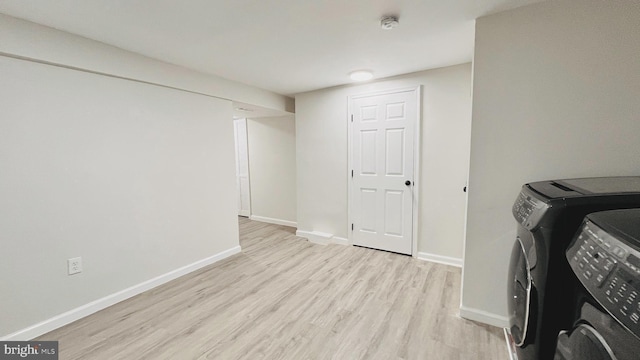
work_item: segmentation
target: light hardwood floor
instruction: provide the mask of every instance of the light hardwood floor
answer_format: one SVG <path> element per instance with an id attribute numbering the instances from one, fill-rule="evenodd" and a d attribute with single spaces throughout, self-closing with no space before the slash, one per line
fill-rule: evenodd
<path id="1" fill-rule="evenodd" d="M 450 360 L 475 359 L 508 360 L 502 329 L 458 318 L 460 269 L 454 267 L 417 260 L 407 256 L 357 247 L 338 245 L 318 246 L 296 236 L 294 228 L 257 222 L 239 217 L 241 233 L 241 253 L 132 298 L 42 336 L 38 340 L 59 340 L 60 360 L 83 359 L 223 359 L 427 359 Z"/>

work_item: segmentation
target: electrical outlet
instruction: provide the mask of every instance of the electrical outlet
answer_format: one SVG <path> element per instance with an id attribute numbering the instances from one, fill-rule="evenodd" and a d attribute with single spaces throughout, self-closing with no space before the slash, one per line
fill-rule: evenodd
<path id="1" fill-rule="evenodd" d="M 82 272 L 82 259 L 81 257 L 78 257 L 74 258 L 68 259 L 68 275 L 70 275 Z"/>

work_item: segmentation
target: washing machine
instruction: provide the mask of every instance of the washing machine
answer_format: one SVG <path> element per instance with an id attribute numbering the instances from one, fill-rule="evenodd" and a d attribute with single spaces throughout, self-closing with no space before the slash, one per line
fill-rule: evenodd
<path id="1" fill-rule="evenodd" d="M 579 286 L 565 258 L 566 249 L 587 214 L 607 210 L 640 207 L 640 177 L 592 177 L 541 181 L 528 183 L 522 186 L 521 191 L 513 205 L 512 212 L 517 222 L 517 229 L 509 266 L 507 300 L 509 315 L 509 326 L 505 329 L 514 357 L 520 360 L 545 360 L 553 358 L 559 331 L 571 327 L 573 318 L 568 309 L 573 305 L 571 297 L 565 294 L 573 294 Z"/>
<path id="2" fill-rule="evenodd" d="M 582 286 L 576 294 L 574 312 L 575 321 L 572 328 L 559 332 L 554 360 L 640 360 L 640 209 L 629 209 L 599 212 L 587 215 L 579 232 L 566 252 L 566 256 L 575 277 Z"/>

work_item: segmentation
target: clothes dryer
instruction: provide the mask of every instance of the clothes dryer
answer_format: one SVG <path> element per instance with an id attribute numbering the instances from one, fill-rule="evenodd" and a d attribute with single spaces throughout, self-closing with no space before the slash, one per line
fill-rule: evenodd
<path id="1" fill-rule="evenodd" d="M 640 177 L 597 177 L 541 181 L 524 184 L 513 206 L 512 213 L 517 222 L 517 232 L 510 261 L 508 280 L 508 294 L 509 326 L 507 330 L 508 338 L 518 360 L 545 360 L 553 358 L 559 331 L 572 326 L 572 316 L 567 309 L 572 306 L 571 297 L 564 294 L 573 294 L 578 285 L 565 257 L 565 251 L 585 216 L 590 213 L 606 210 L 640 207 Z"/>
<path id="2" fill-rule="evenodd" d="M 640 360 L 640 209 L 629 209 L 598 212 L 587 215 L 579 232 L 566 252 L 566 256 L 577 281 L 582 285 L 575 296 L 574 323 L 570 330 L 561 331 L 558 337 L 554 360 Z"/>

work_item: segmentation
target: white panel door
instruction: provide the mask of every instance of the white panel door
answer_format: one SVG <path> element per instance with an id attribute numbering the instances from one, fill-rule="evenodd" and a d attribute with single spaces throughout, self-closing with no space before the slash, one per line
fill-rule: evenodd
<path id="1" fill-rule="evenodd" d="M 350 217 L 352 221 L 352 243 L 357 245 L 411 255 L 413 246 L 413 195 L 415 134 L 418 118 L 417 89 L 402 91 L 350 97 L 351 123 L 351 189 Z"/>
<path id="2" fill-rule="evenodd" d="M 236 152 L 236 181 L 238 192 L 238 215 L 245 216 L 250 216 L 250 191 L 248 150 L 247 127 L 246 119 L 236 119 L 234 122 L 234 128 Z"/>

